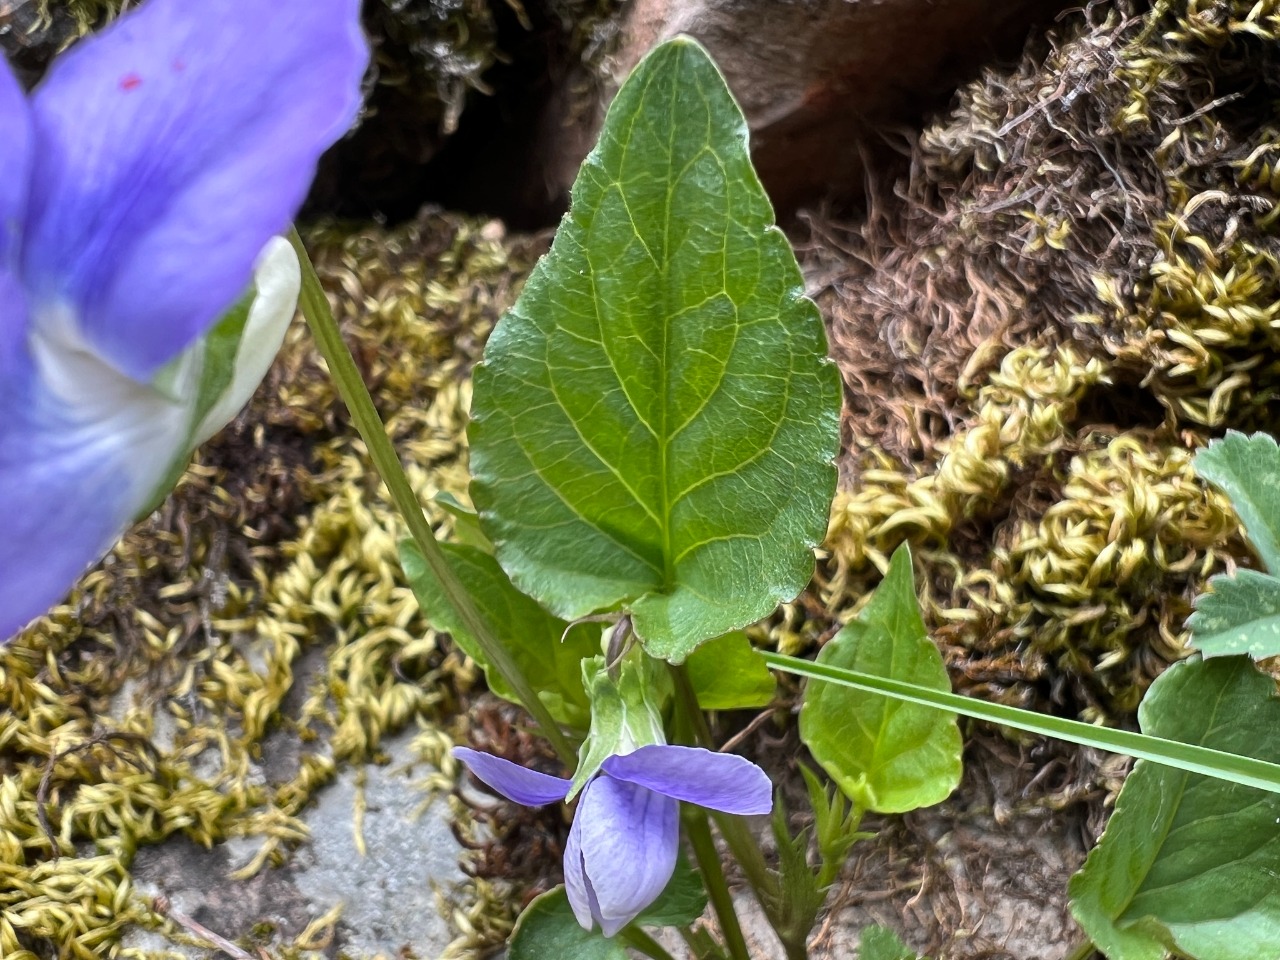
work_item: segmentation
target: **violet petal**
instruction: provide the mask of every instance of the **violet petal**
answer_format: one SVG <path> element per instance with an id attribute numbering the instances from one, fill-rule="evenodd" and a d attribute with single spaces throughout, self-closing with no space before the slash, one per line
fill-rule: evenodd
<path id="1" fill-rule="evenodd" d="M 599 905 L 586 873 L 581 846 L 582 822 L 580 817 L 575 817 L 565 845 L 563 867 L 567 897 L 576 919 L 583 929 L 590 931 L 594 925 L 602 923 Z M 581 797 L 586 798 L 593 781 L 584 788 Z"/>
<path id="2" fill-rule="evenodd" d="M 581 824 L 581 848 L 588 881 L 599 905 L 601 929 L 606 936 L 613 936 L 662 894 L 675 869 L 679 843 L 678 804 L 673 800 L 640 786 L 602 775 L 592 781 L 578 808 L 574 826 Z"/>
<path id="3" fill-rule="evenodd" d="M 739 756 L 691 747 L 667 745 L 649 745 L 623 756 L 612 756 L 604 762 L 603 769 L 609 776 L 644 787 L 675 799 L 727 813 L 749 815 L 770 813 L 773 805 L 773 789 L 768 777 L 758 766 Z"/>
<path id="4" fill-rule="evenodd" d="M 87 344 L 123 373 L 144 382 L 212 325 L 245 292 L 256 257 L 270 238 L 287 229 L 311 182 L 319 155 L 347 129 L 355 115 L 368 52 L 358 25 L 359 0 L 151 0 L 60 56 L 32 98 L 37 162 L 33 170 L 27 235 L 23 243 L 23 274 L 36 324 L 47 310 L 69 307 Z"/>
<path id="5" fill-rule="evenodd" d="M 463 747 L 456 747 L 450 752 L 454 757 L 462 761 L 475 777 L 508 799 L 523 805 L 536 807 L 563 800 L 567 794 L 571 781 L 535 771 L 490 754 Z"/>

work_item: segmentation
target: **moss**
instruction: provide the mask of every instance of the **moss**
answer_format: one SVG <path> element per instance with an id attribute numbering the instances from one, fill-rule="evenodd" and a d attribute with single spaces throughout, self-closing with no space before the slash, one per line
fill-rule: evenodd
<path id="1" fill-rule="evenodd" d="M 1088 718 L 1129 712 L 1162 665 L 1185 652 L 1184 616 L 1206 577 L 1248 556 L 1228 503 L 1193 477 L 1191 452 L 1224 427 L 1274 429 L 1277 392 L 1278 215 L 1280 5 L 1272 3 L 1116 0 L 1073 11 L 1013 69 L 990 70 L 959 93 L 949 115 L 929 126 L 912 146 L 908 173 L 886 177 L 863 221 L 843 226 L 819 222 L 811 269 L 834 280 L 821 295 L 849 398 L 843 487 L 833 520 L 825 599 L 846 614 L 875 581 L 888 553 L 905 539 L 920 546 L 932 623 L 972 691 L 1030 704 L 1041 700 L 1044 680 Z"/>

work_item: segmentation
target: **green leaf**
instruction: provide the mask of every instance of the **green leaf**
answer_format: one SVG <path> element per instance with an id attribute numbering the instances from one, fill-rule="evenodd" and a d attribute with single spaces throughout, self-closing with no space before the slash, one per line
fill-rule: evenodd
<path id="1" fill-rule="evenodd" d="M 638 925 L 654 927 L 687 926 L 702 916 L 706 909 L 708 897 L 700 876 L 681 855 L 671 879 L 658 899 L 643 911 L 633 922 Z"/>
<path id="2" fill-rule="evenodd" d="M 1170 949 L 1199 960 L 1248 960 L 1280 954 L 1280 796 L 1139 761 L 1125 782 L 1103 837 L 1069 885 L 1072 912 L 1095 944 L 1112 960 L 1162 960 Z M 1280 759 L 1280 703 L 1273 680 L 1258 671 L 1246 657 L 1176 663 L 1153 683 L 1138 711 L 1142 729 L 1158 735 L 1275 760 Z"/>
<path id="3" fill-rule="evenodd" d="M 447 491 L 439 491 L 432 500 L 451 515 L 454 521 L 452 540 L 477 548 L 490 555 L 494 553 L 493 545 L 483 533 L 480 527 L 478 516 L 474 510 L 468 507 Z"/>
<path id="4" fill-rule="evenodd" d="M 808 858 L 810 831 L 806 827 L 793 836 L 790 832 L 789 819 L 783 797 L 780 791 L 776 796 L 771 822 L 776 847 L 777 867 L 768 871 L 769 881 L 759 893 L 767 916 L 784 943 L 804 943 L 816 922 L 816 917 L 826 901 L 828 890 L 811 867 Z"/>
<path id="5" fill-rule="evenodd" d="M 565 619 L 626 607 L 649 653 L 681 663 L 699 644 L 760 619 L 805 588 L 814 570 L 813 549 L 824 536 L 836 480 L 840 386 L 817 308 L 803 296 L 803 278 L 750 163 L 745 120 L 705 51 L 691 40 L 677 39 L 657 47 L 632 74 L 610 108 L 598 145 L 584 163 L 573 189 L 571 209 L 513 309 L 498 323 L 475 374 L 471 434 L 474 501 L 500 561 L 516 585 Z"/>
<path id="6" fill-rule="evenodd" d="M 776 679 L 743 632 L 735 631 L 702 644 L 688 659 L 686 668 L 700 707 L 705 710 L 731 710 L 765 706 L 772 701 L 776 691 Z"/>
<path id="7" fill-rule="evenodd" d="M 953 791 L 960 779 L 962 742 L 955 717 L 883 696 L 856 696 L 826 684 L 813 684 L 807 689 L 800 715 L 800 734 L 815 758 L 859 809 L 888 813 L 904 812 L 939 802 Z M 940 654 L 928 636 L 919 612 L 909 549 L 904 545 L 895 552 L 887 575 L 856 619 L 848 624 L 819 652 L 818 663 L 902 680 L 949 693 L 950 683 Z"/>
<path id="8" fill-rule="evenodd" d="M 805 782 L 811 808 L 814 814 L 814 835 L 821 863 L 817 877 L 819 885 L 825 890 L 832 884 L 838 875 L 853 845 L 860 840 L 875 837 L 874 833 L 858 831 L 862 815 L 859 810 L 851 806 L 839 790 L 829 788 L 807 765 L 801 764 L 800 769 Z"/>
<path id="9" fill-rule="evenodd" d="M 627 960 L 628 955 L 618 940 L 604 937 L 598 928 L 587 932 L 578 923 L 572 912 L 564 887 L 560 886 L 532 900 L 519 917 L 508 946 L 508 960 L 548 960 L 552 958 L 572 958 L 576 960 Z"/>
<path id="10" fill-rule="evenodd" d="M 864 928 L 860 935 L 859 960 L 925 960 L 906 946 L 894 931 L 878 925 Z"/>
<path id="11" fill-rule="evenodd" d="M 1195 599 L 1195 610 L 1186 623 L 1192 633 L 1191 643 L 1208 657 L 1243 653 L 1258 659 L 1280 654 L 1280 579 L 1253 570 L 1239 570 L 1235 576 L 1216 576 L 1209 581 L 1214 592 L 1202 594 Z"/>
<path id="12" fill-rule="evenodd" d="M 568 629 L 568 624 L 546 612 L 536 602 L 516 590 L 493 557 L 478 548 L 462 544 L 445 543 L 440 545 L 452 569 L 469 592 L 494 635 L 505 641 L 514 660 L 557 721 L 578 729 L 587 729 L 590 717 L 590 704 L 582 682 L 581 662 L 599 653 L 599 625 L 581 624 Z M 416 545 L 410 539 L 400 543 L 400 560 L 409 583 L 428 622 L 436 629 L 449 633 L 462 650 L 484 669 L 491 691 L 517 703 L 519 699 L 497 670 L 491 668 L 477 642 L 454 611 Z"/>
<path id="13" fill-rule="evenodd" d="M 1280 574 L 1280 449 L 1274 439 L 1264 434 L 1245 435 L 1236 431 L 1229 431 L 1224 438 L 1212 442 L 1195 456 L 1193 466 L 1201 477 L 1213 483 L 1228 494 L 1251 542 L 1268 570 Z"/>

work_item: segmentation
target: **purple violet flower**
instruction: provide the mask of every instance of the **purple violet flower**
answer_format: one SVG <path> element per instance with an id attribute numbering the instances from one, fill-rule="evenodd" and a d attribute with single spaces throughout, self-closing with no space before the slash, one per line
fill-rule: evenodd
<path id="1" fill-rule="evenodd" d="M 236 414 L 267 369 L 297 303 L 298 263 L 282 234 L 304 199 L 321 153 L 348 129 L 357 112 L 368 51 L 359 26 L 359 0 L 152 0 L 58 58 L 37 90 L 26 96 L 6 64 L 0 67 L 0 473 L 0 643 L 60 599 L 86 567 L 106 553 L 137 515 L 151 505 L 194 448 Z M 245 294 L 253 278 L 256 294 L 230 376 L 212 406 L 201 394 L 206 334 Z"/>
<path id="2" fill-rule="evenodd" d="M 772 786 L 765 772 L 745 758 L 698 748 L 657 744 L 605 759 L 600 772 L 584 785 L 565 849 L 564 870 L 567 896 L 578 922 L 589 931 L 596 923 L 609 938 L 633 920 L 661 894 L 675 870 L 679 844 L 679 800 L 738 815 L 768 814 L 773 806 Z M 564 800 L 573 781 L 534 771 L 494 756 L 459 746 L 451 752 L 480 780 L 510 800 L 530 807 Z"/>

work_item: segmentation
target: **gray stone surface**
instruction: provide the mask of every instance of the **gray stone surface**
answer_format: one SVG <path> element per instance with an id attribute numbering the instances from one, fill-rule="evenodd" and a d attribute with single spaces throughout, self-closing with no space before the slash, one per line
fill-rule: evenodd
<path id="1" fill-rule="evenodd" d="M 367 853 L 362 857 L 357 849 L 352 815 L 358 790 L 354 773 L 348 770 L 323 794 L 318 805 L 306 817 L 313 839 L 293 860 L 295 888 L 315 905 L 345 903 L 340 933 L 344 949 L 353 955 L 398 955 L 404 946 L 420 957 L 436 957 L 451 940 L 451 930 L 437 910 L 435 891 L 463 880 L 458 864 L 461 850 L 449 827 L 446 804 L 437 800 L 419 818 L 414 815 L 423 802 L 423 792 L 414 785 L 415 773 L 400 760 L 387 767 L 366 767 L 363 835 Z M 406 740 L 393 746 L 393 757 L 405 753 Z"/>
<path id="2" fill-rule="evenodd" d="M 225 843 L 206 851 L 182 839 L 139 851 L 133 868 L 138 891 L 147 896 L 168 896 L 173 908 L 222 937 L 236 942 L 256 931 L 274 945 L 288 944 L 311 923 L 340 902 L 345 906 L 332 943 L 316 956 L 363 958 L 437 957 L 454 935 L 437 908 L 436 890 L 446 893 L 465 879 L 458 862 L 461 850 L 450 829 L 446 801 L 439 797 L 420 812 L 426 797 L 419 783 L 430 769 L 412 758 L 412 731 L 383 744 L 392 762 L 344 770 L 301 816 L 312 835 L 284 867 L 264 870 L 248 881 L 234 881 L 228 876 L 252 857 L 258 845 L 253 838 Z M 172 944 L 153 931 L 132 930 L 122 946 L 157 955 L 165 951 L 196 960 L 212 960 L 225 954 Z M 366 852 L 362 857 L 355 839 L 356 805 L 362 777 L 365 808 L 362 831 Z"/>

